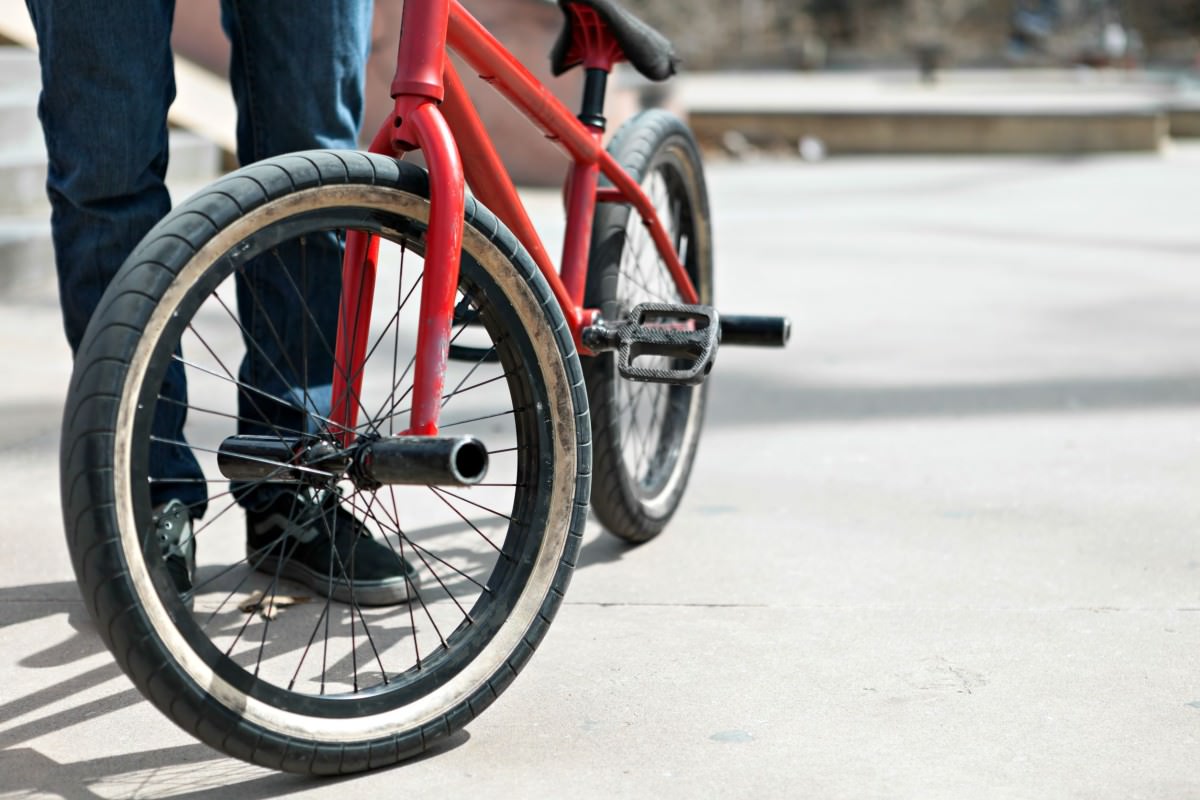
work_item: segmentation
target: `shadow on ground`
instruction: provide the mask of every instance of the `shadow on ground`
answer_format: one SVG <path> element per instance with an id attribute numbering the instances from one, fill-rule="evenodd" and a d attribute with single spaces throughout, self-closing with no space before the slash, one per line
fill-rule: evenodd
<path id="1" fill-rule="evenodd" d="M 762 372 L 729 371 L 714 377 L 706 419 L 708 425 L 719 427 L 797 423 L 872 421 L 892 419 L 942 418 L 1045 413 L 1052 414 L 1141 409 L 1162 409 L 1200 406 L 1200 373 L 1185 373 L 1170 375 L 957 384 L 934 384 L 926 386 L 863 386 L 805 385 Z"/>
<path id="2" fill-rule="evenodd" d="M 224 757 L 202 744 L 198 743 L 95 759 L 61 763 L 32 748 L 8 748 L 0 751 L 0 795 L 5 796 L 45 793 L 71 800 L 78 798 L 143 797 L 168 797 L 179 800 L 219 797 L 223 800 L 262 800 L 287 796 L 306 790 L 327 792 L 355 778 L 317 778 L 281 773 Z M 424 754 L 387 770 L 398 776 L 404 768 L 459 748 L 471 738 L 466 731 L 459 731 L 433 747 Z"/>
<path id="3" fill-rule="evenodd" d="M 38 739 L 145 701 L 123 678 L 117 664 L 110 659 L 72 581 L 29 585 L 0 589 L 0 629 L 63 615 L 70 633 L 63 640 L 57 622 L 45 622 L 47 639 L 56 643 L 19 659 L 18 670 L 63 669 L 105 653 L 104 661 L 19 697 L 0 694 L 0 797 L 44 792 L 68 799 L 123 796 L 169 796 L 179 798 L 219 797 L 252 799 L 280 797 L 308 788 L 334 785 L 329 781 L 276 773 L 228 758 L 199 743 L 74 762 L 60 763 L 29 744 Z M 470 738 L 466 731 L 459 731 L 407 765 L 459 747 Z M 119 678 L 100 698 L 93 690 Z"/>
<path id="4" fill-rule="evenodd" d="M 107 652 L 82 603 L 73 581 L 30 585 L 0 589 L 0 629 L 64 614 L 70 635 L 60 641 L 56 623 L 45 623 L 48 639 L 55 642 L 44 649 L 21 657 L 16 666 L 24 670 L 40 670 L 66 667 Z M 76 723 L 126 707 L 141 698 L 134 689 L 126 689 L 94 698 L 13 726 L 0 728 L 0 749 L 7 750 Z M 9 699 L 6 692 L 0 706 L 0 725 L 61 703 L 119 677 L 121 673 L 116 663 L 106 659 L 103 664 L 77 673 L 56 683 L 46 683 L 32 693 Z"/>

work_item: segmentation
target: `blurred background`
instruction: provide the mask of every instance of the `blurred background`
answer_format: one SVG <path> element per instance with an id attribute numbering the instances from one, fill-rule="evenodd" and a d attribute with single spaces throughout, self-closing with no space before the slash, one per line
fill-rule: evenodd
<path id="1" fill-rule="evenodd" d="M 711 151 L 739 157 L 763 149 L 812 157 L 848 153 L 955 152 L 1065 153 L 1155 150 L 1169 136 L 1200 136 L 1200 0 L 740 0 L 628 0 L 627 6 L 669 37 L 683 57 L 683 79 L 651 86 L 631 71 L 620 70 L 610 104 L 611 130 L 640 106 L 665 104 L 690 118 L 700 140 Z M 466 6 L 573 109 L 578 103 L 580 72 L 554 79 L 549 75 L 548 52 L 563 23 L 557 4 L 543 0 L 468 0 Z M 516 179 L 525 185 L 559 184 L 565 164 L 554 146 L 530 136 L 528 124 L 511 113 L 504 101 L 478 82 L 467 81 Z M 229 46 L 220 30 L 217 2 L 178 3 L 175 42 L 178 54 L 218 77 L 225 72 Z M 391 110 L 386 88 L 391 80 L 402 2 L 378 1 L 365 138 Z"/>
<path id="2" fill-rule="evenodd" d="M 682 4 L 665 0 L 629 0 L 629 4 L 665 30 L 672 31 L 690 65 L 698 69 L 773 68 L 806 70 L 909 66 L 924 49 L 937 48 L 942 64 L 969 67 L 1032 65 L 1194 66 L 1197 55 L 1197 34 L 1200 30 L 1200 4 L 1192 0 L 1150 0 L 1146 2 L 1119 2 L 1107 0 L 818 0 L 694 0 Z"/>
<path id="3" fill-rule="evenodd" d="M 451 751 L 403 767 L 406 792 L 444 796 L 558 796 L 566 785 L 579 797 L 1200 797 L 1195 763 L 1200 701 L 1200 255 L 1200 0 L 621 0 L 673 40 L 686 61 L 678 79 L 653 85 L 619 68 L 610 93 L 610 131 L 642 106 L 666 106 L 686 115 L 704 147 L 716 249 L 716 293 L 722 313 L 790 314 L 795 330 L 787 351 L 723 350 L 713 373 L 701 451 L 681 511 L 663 537 L 631 550 L 590 522 L 572 586 L 549 638 L 520 679 Z M 62 402 L 71 368 L 54 289 L 42 138 L 36 115 L 39 74 L 24 2 L 0 2 L 0 198 L 0 509 L 0 797 L 174 796 L 278 797 L 307 787 L 218 759 L 141 702 L 106 654 L 78 598 L 58 524 L 57 459 Z M 234 122 L 217 0 L 177 0 L 177 80 L 168 186 L 178 201 L 228 169 Z M 561 240 L 564 158 L 498 96 L 463 72 L 552 254 Z M 463 0 L 571 108 L 578 106 L 580 71 L 552 80 L 547 56 L 563 21 L 557 4 L 540 0 Z M 367 135 L 386 118 L 401 3 L 378 0 Z M 394 796 L 396 771 L 356 778 L 354 796 Z"/>
<path id="4" fill-rule="evenodd" d="M 640 107 L 664 104 L 689 117 L 703 145 L 712 152 L 738 157 L 765 151 L 813 158 L 850 153 L 1066 153 L 1156 150 L 1169 137 L 1200 137 L 1200 0 L 685 0 L 627 0 L 626 5 L 668 36 L 683 58 L 683 77 L 666 84 L 650 84 L 620 67 L 610 99 L 610 130 Z M 180 90 L 172 121 L 223 150 L 222 166 L 231 167 L 233 111 L 224 82 L 230 47 L 220 28 L 217 1 L 178 3 L 174 42 L 179 60 Z M 548 52 L 563 23 L 557 3 L 546 0 L 467 0 L 466 6 L 571 107 L 578 105 L 580 71 L 555 79 L 549 75 Z M 517 181 L 528 186 L 559 184 L 566 163 L 493 93 L 477 81 L 467 81 Z M 390 111 L 387 87 L 392 75 L 402 2 L 381 0 L 377 4 L 365 140 Z M 20 0 L 0 0 L 0 38 L 28 48 L 34 43 Z M 36 124 L 29 117 L 29 97 L 37 88 L 21 72 L 7 82 L 27 88 L 22 128 L 36 140 Z M 11 136 L 0 147 L 14 153 L 31 143 Z M 284 87 L 300 97 L 304 87 Z M 37 192 L 39 180 L 24 181 Z"/>

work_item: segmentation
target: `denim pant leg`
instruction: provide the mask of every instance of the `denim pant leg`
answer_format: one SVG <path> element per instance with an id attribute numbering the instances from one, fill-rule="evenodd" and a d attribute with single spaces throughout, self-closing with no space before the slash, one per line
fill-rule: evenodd
<path id="1" fill-rule="evenodd" d="M 115 0 L 98 4 L 89 0 L 26 0 L 38 39 L 42 81 L 39 109 L 49 159 L 47 189 L 52 209 L 51 224 L 64 328 L 73 353 L 77 351 L 87 325 L 106 287 L 137 243 L 171 207 L 164 180 L 168 157 L 166 112 L 176 93 L 169 40 L 175 0 Z M 191 481 L 202 476 L 189 448 L 156 444 L 151 448 L 152 501 L 157 504 L 176 496 L 203 512 L 205 485 Z M 182 406 L 160 403 L 153 432 L 163 439 L 182 441 Z M 182 369 L 172 368 L 163 393 L 175 399 L 186 398 Z M 162 483 L 164 479 L 180 480 L 177 484 Z"/>
<path id="2" fill-rule="evenodd" d="M 222 0 L 222 22 L 232 43 L 231 82 L 238 111 L 238 157 L 243 164 L 284 153 L 317 148 L 355 149 L 362 118 L 366 59 L 369 54 L 372 0 L 310 0 L 301 4 L 264 3 L 259 0 Z M 238 309 L 247 337 L 247 354 L 240 368 L 240 379 L 285 403 L 243 392 L 238 400 L 241 433 L 293 435 L 320 427 L 319 421 L 305 413 L 305 407 L 318 416 L 328 415 L 341 280 L 341 249 L 335 235 L 307 237 L 303 248 L 296 242 L 287 243 L 250 263 L 238 278 Z M 255 509 L 271 502 L 275 492 L 259 490 L 243 498 L 243 504 Z"/>

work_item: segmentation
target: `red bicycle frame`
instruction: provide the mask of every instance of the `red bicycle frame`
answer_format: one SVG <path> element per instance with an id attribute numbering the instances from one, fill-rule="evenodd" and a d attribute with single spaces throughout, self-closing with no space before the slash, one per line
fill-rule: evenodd
<path id="1" fill-rule="evenodd" d="M 381 126 L 369 151 L 389 155 L 420 148 L 424 154 L 430 177 L 430 205 L 410 424 L 405 434 L 436 435 L 446 367 L 463 232 L 465 184 L 518 238 L 549 283 L 582 353 L 581 331 L 595 320 L 598 312 L 583 308 L 593 218 L 596 202 L 629 203 L 638 211 L 685 303 L 698 303 L 698 294 L 648 196 L 602 146 L 602 129 L 580 121 L 455 0 L 426 0 L 404 4 L 396 74 L 391 89 L 395 104 L 394 115 Z M 446 56 L 448 46 L 568 154 L 572 162 L 566 184 L 567 222 L 559 276 L 455 69 Z M 378 238 L 353 230 L 348 234 L 343 269 L 343 289 L 336 347 L 331 418 L 349 440 L 355 427 L 377 264 Z M 611 69 L 614 54 L 621 52 L 602 25 L 584 43 L 587 65 Z M 614 188 L 598 189 L 600 174 L 608 178 Z"/>

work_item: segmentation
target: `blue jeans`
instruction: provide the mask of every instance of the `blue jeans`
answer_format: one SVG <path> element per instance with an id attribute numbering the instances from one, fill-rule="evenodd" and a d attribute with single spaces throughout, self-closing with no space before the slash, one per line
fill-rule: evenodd
<path id="1" fill-rule="evenodd" d="M 175 95 L 170 44 L 174 0 L 26 0 L 38 37 L 43 85 L 39 108 L 49 159 L 47 187 L 61 306 L 67 339 L 74 353 L 106 287 L 137 243 L 171 208 L 164 180 L 168 159 L 167 110 Z M 355 147 L 363 112 L 364 73 L 370 38 L 372 0 L 221 0 L 222 24 L 232 43 L 231 84 L 238 112 L 237 158 L 244 164 L 299 149 Z M 239 311 L 249 339 L 239 378 L 279 398 L 289 396 L 276 364 L 298 363 L 305 352 L 313 374 L 320 374 L 310 355 L 322 349 L 302 341 L 301 330 L 332 340 L 336 327 L 339 269 L 311 269 L 307 290 L 321 333 L 295 322 L 297 307 L 292 279 L 265 262 L 238 283 Z M 149 455 L 155 505 L 179 497 L 200 517 L 207 499 L 201 472 L 189 448 L 155 444 Z M 169 370 L 162 394 L 185 403 L 159 403 L 153 431 L 160 438 L 183 442 L 187 385 L 177 362 Z M 264 409 L 247 409 L 243 432 L 261 432 L 292 412 L 284 407 Z M 324 256 L 307 257 L 338 259 L 336 242 L 328 240 Z"/>

